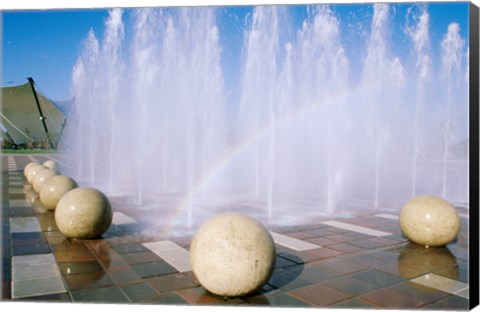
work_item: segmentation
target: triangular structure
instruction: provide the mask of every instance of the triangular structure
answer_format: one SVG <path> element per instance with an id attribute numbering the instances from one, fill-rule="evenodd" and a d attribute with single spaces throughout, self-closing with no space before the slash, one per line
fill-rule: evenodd
<path id="1" fill-rule="evenodd" d="M 35 89 L 33 79 L 28 78 L 28 82 L 21 85 L 10 87 L 1 87 L 0 91 L 1 97 L 1 113 L 0 124 L 2 139 L 15 147 L 39 147 L 55 149 L 57 146 L 67 121 L 66 117 L 51 100 L 44 96 Z"/>

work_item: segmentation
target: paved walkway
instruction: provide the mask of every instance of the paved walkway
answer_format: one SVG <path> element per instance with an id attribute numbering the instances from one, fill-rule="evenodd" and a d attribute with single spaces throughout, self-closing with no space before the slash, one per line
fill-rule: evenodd
<path id="1" fill-rule="evenodd" d="M 168 231 L 153 231 L 141 216 L 147 214 L 121 205 L 113 204 L 114 214 L 113 223 L 101 239 L 70 241 L 57 230 L 53 212 L 44 210 L 34 194 L 24 187 L 23 167 L 32 160 L 60 159 L 53 155 L 2 155 L 2 300 L 68 302 L 157 304 L 172 305 L 239 305 L 293 307 L 324 307 L 382 309 L 415 309 L 468 310 L 469 287 L 468 280 L 468 211 L 459 207 L 462 218 L 462 230 L 456 241 L 443 248 L 425 248 L 410 243 L 401 235 L 396 214 L 374 213 L 350 218 L 315 220 L 310 224 L 290 226 L 273 226 L 269 228 L 277 246 L 276 266 L 273 276 L 260 291 L 241 298 L 225 298 L 210 294 L 198 282 L 192 272 L 188 258 L 191 234 L 170 236 Z"/>

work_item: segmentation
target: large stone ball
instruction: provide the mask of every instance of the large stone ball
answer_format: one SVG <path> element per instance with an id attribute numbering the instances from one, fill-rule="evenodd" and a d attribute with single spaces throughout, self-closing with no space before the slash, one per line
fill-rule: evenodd
<path id="1" fill-rule="evenodd" d="M 49 210 L 55 210 L 57 204 L 61 197 L 69 191 L 73 189 L 78 187 L 78 184 L 71 178 L 67 176 L 61 175 L 55 175 L 46 180 L 41 188 L 39 193 L 40 201 L 45 208 Z"/>
<path id="2" fill-rule="evenodd" d="M 275 264 L 276 250 L 274 242 L 269 232 L 262 224 L 250 217 L 239 213 L 227 212 L 216 216 L 208 220 L 199 228 L 192 240 L 190 248 L 190 259 L 194 275 L 204 288 L 214 294 L 231 297 L 242 296 L 260 289 L 271 277 Z"/>
<path id="3" fill-rule="evenodd" d="M 35 192 L 39 193 L 41 188 L 46 181 L 51 177 L 52 177 L 59 174 L 56 170 L 49 169 L 45 169 L 38 172 L 34 177 L 32 185 Z"/>
<path id="4" fill-rule="evenodd" d="M 77 239 L 87 239 L 96 238 L 102 235 L 108 228 L 112 221 L 113 214 L 110 202 L 106 196 L 101 192 L 92 188 L 75 188 L 62 196 L 57 205 L 55 211 L 55 220 L 59 230 L 67 237 Z"/>
<path id="5" fill-rule="evenodd" d="M 48 168 L 40 164 L 36 165 L 33 165 L 33 166 L 29 168 L 27 175 L 27 179 L 30 184 L 33 184 L 33 181 L 35 177 L 40 171 L 48 169 Z"/>
<path id="6" fill-rule="evenodd" d="M 24 176 L 26 177 L 28 176 L 28 172 L 32 166 L 33 167 L 35 165 L 39 165 L 39 163 L 35 161 L 28 163 L 24 168 Z"/>
<path id="7" fill-rule="evenodd" d="M 460 231 L 460 218 L 454 207 L 446 201 L 441 198 L 433 196 L 417 196 L 405 204 L 400 213 L 399 219 L 400 227 L 404 235 L 413 242 L 427 247 L 432 246 L 442 246 L 447 244 L 454 240 Z"/>
<path id="8" fill-rule="evenodd" d="M 43 163 L 44 166 L 50 169 L 57 170 L 58 170 L 58 166 L 56 162 L 53 160 L 48 160 Z"/>

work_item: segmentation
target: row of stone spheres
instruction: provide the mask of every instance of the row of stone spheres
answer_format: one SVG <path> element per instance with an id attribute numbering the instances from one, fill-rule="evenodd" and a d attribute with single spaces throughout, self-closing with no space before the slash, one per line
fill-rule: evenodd
<path id="1" fill-rule="evenodd" d="M 244 296 L 260 289 L 269 281 L 275 267 L 276 251 L 274 240 L 265 226 L 256 220 L 244 214 L 233 212 L 228 212 L 214 216 L 201 225 L 193 237 L 190 246 L 190 261 L 194 275 L 203 287 L 212 293 L 223 296 L 232 297 Z M 31 163 L 25 167 L 24 173 L 28 181 L 39 195 L 41 203 L 46 209 L 55 210 L 55 220 L 59 229 L 65 236 L 75 239 L 89 239 L 101 236 L 111 224 L 113 214 L 109 199 L 101 192 L 91 188 L 80 188 L 72 178 L 60 175 L 54 161 L 48 161 L 43 164 Z M 460 230 L 460 218 L 454 207 L 442 198 L 431 196 L 418 196 L 406 203 L 400 211 L 399 222 L 402 233 L 412 242 L 427 247 L 444 246 L 455 240 Z"/>
<path id="2" fill-rule="evenodd" d="M 101 191 L 91 188 L 83 188 L 78 186 L 77 182 L 70 177 L 59 174 L 57 163 L 51 159 L 42 164 L 35 162 L 29 163 L 24 169 L 24 175 L 34 191 L 38 194 L 40 201 L 44 208 L 55 211 L 55 221 L 59 230 L 67 237 L 73 239 L 90 239 L 99 237 L 108 229 L 111 224 L 113 216 L 112 208 L 108 199 Z"/>

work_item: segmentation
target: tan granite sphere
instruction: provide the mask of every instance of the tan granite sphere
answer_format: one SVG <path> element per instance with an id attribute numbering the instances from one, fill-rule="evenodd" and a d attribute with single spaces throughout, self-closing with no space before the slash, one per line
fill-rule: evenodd
<path id="1" fill-rule="evenodd" d="M 61 197 L 69 191 L 73 189 L 78 187 L 78 184 L 71 178 L 67 176 L 61 175 L 55 175 L 46 180 L 41 189 L 39 195 L 40 201 L 45 208 L 49 210 L 54 210 L 57 204 Z"/>
<path id="2" fill-rule="evenodd" d="M 442 246 L 447 244 L 454 240 L 460 231 L 460 219 L 454 207 L 441 198 L 433 196 L 417 196 L 405 204 L 400 213 L 399 219 L 400 227 L 404 235 L 413 242 L 427 247 L 432 246 Z"/>
<path id="3" fill-rule="evenodd" d="M 45 169 L 38 172 L 35 176 L 32 183 L 34 191 L 38 193 L 39 193 L 41 188 L 45 182 L 46 181 L 51 177 L 52 177 L 59 174 L 56 170 L 49 169 Z"/>
<path id="4" fill-rule="evenodd" d="M 92 188 L 75 188 L 62 196 L 57 205 L 55 211 L 55 220 L 58 228 L 63 234 L 69 238 L 78 239 L 90 239 L 100 237 L 108 228 L 112 221 L 113 214 L 110 202 L 106 196 L 101 192 Z"/>
<path id="5" fill-rule="evenodd" d="M 40 171 L 48 169 L 48 168 L 40 164 L 36 165 L 33 165 L 33 166 L 29 168 L 27 175 L 27 179 L 30 184 L 33 184 L 33 181 L 35 177 Z"/>
<path id="6" fill-rule="evenodd" d="M 192 240 L 190 248 L 190 259 L 194 275 L 204 288 L 212 293 L 223 296 L 233 297 L 246 295 L 259 289 L 268 281 L 272 274 L 275 265 L 276 249 L 271 235 L 263 225 L 251 217 L 236 212 L 229 212 L 220 214 L 208 220 L 198 230 Z"/>
<path id="7" fill-rule="evenodd" d="M 43 165 L 50 169 L 58 170 L 58 166 L 56 162 L 53 160 L 48 160 L 44 162 Z"/>
<path id="8" fill-rule="evenodd" d="M 36 165 L 39 165 L 39 163 L 34 161 L 35 162 L 31 162 L 27 164 L 24 168 L 24 176 L 26 177 L 28 176 L 28 172 L 30 169 L 32 167 Z"/>

